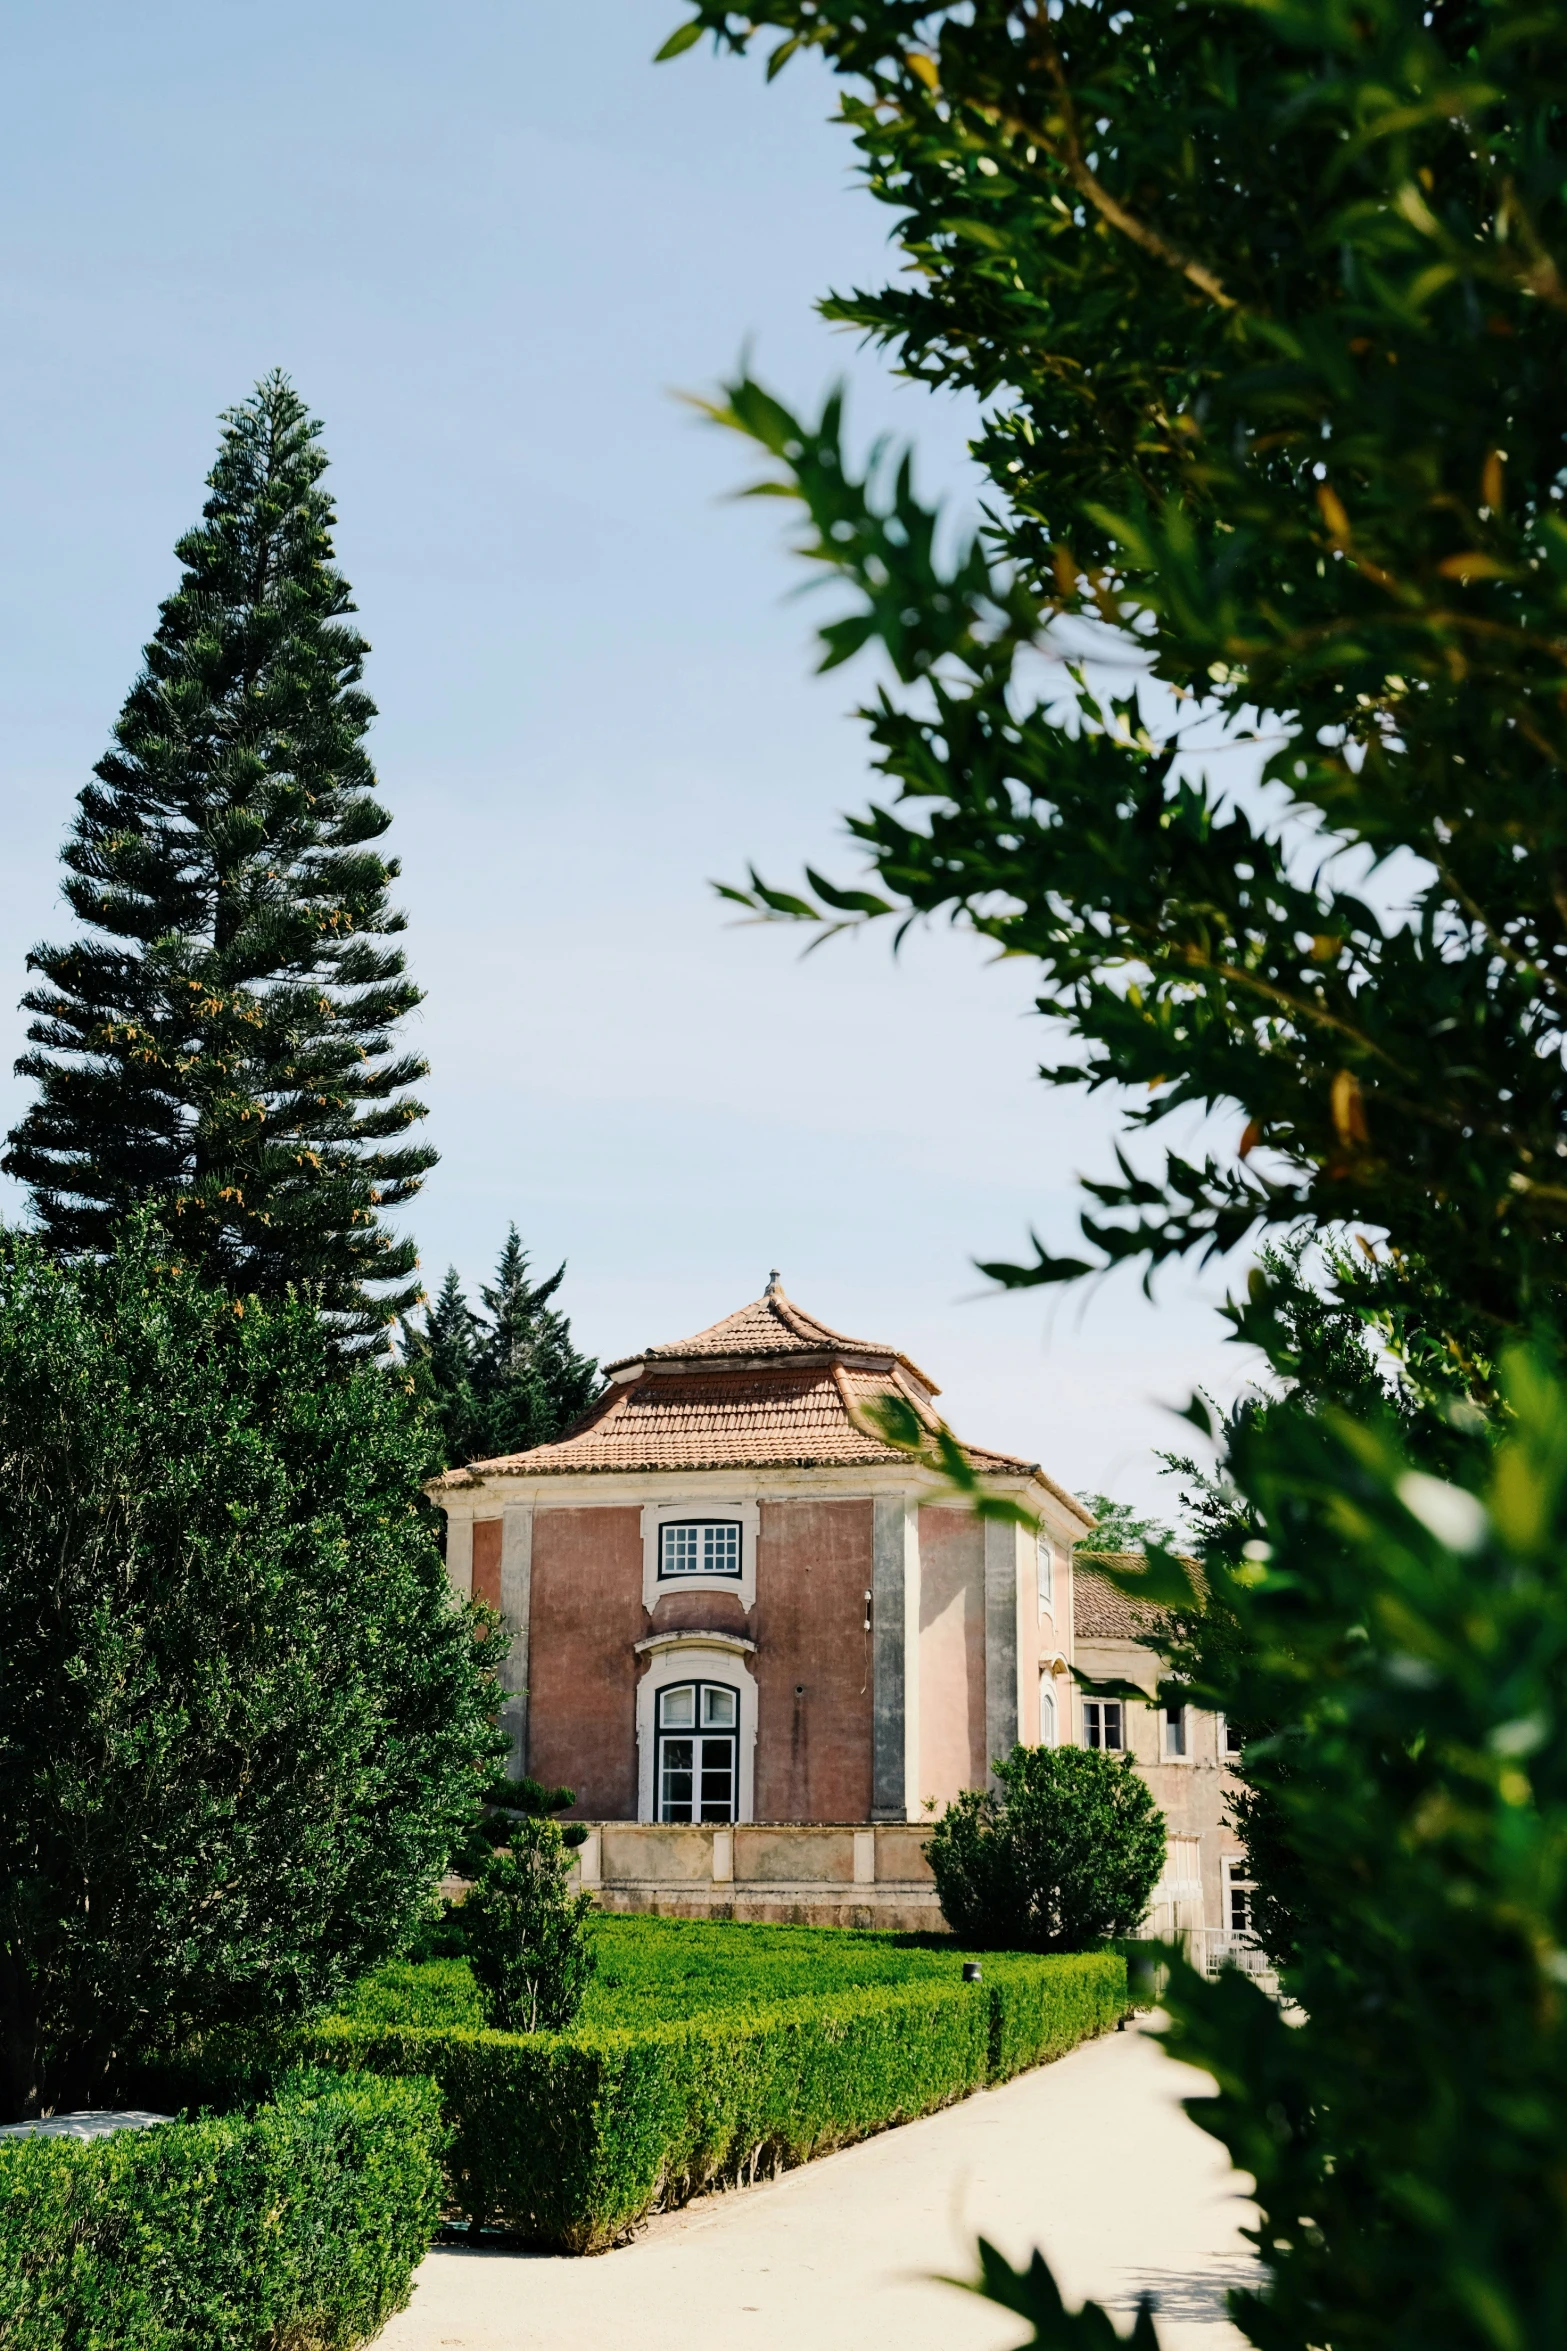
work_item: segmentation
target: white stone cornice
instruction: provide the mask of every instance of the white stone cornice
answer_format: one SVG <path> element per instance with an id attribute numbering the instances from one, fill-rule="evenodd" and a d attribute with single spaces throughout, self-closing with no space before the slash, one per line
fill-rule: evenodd
<path id="1" fill-rule="evenodd" d="M 738 1655 L 756 1653 L 757 1644 L 754 1640 L 715 1629 L 669 1629 L 644 1638 L 633 1644 L 633 1652 L 638 1655 L 648 1655 L 669 1649 L 705 1648 Z"/>

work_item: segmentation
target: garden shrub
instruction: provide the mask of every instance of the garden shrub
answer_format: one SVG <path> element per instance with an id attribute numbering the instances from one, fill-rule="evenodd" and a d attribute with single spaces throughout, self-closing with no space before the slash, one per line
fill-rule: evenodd
<path id="1" fill-rule="evenodd" d="M 468 2219 L 578 2253 L 611 2245 L 656 2206 L 675 2206 L 703 2189 L 787 2166 L 939 2107 L 1112 2027 L 1126 2008 L 1125 1963 L 1114 1953 L 992 1960 L 982 1986 L 962 1984 L 950 1949 L 942 1978 L 727 2009 L 684 2019 L 555 2035 L 364 2026 L 334 2019 L 294 2036 L 292 2050 L 310 2063 L 435 2077 L 453 2133 L 448 2162 L 450 2204 Z"/>
<path id="2" fill-rule="evenodd" d="M 1116 1758 L 1096 1749 L 1019 1747 L 995 1765 L 998 1790 L 965 1790 L 946 1810 L 926 1847 L 945 1918 L 956 1934 L 977 1944 L 1014 1950 L 1081 1951 L 1138 1928 L 1162 1869 L 1166 1845 L 1163 1818 L 1129 1755 Z"/>
<path id="3" fill-rule="evenodd" d="M 509 1850 L 491 1853 L 463 1907 L 465 1935 L 472 1971 L 484 2003 L 485 2021 L 494 2028 L 508 2031 L 563 2030 L 575 2023 L 597 1960 L 585 1923 L 593 1910 L 591 1896 L 568 1892 L 569 1859 L 559 1826 L 548 1818 L 522 1817 L 512 1825 Z"/>
<path id="4" fill-rule="evenodd" d="M 475 1644 L 473 1614 L 455 1607 L 420 1492 L 428 1442 L 414 1400 L 380 1368 L 338 1363 L 329 1326 L 306 1299 L 244 1307 L 201 1287 L 151 1225 L 133 1223 L 103 1263 L 55 1264 L 31 1236 L 0 1235 L 0 1953 L 5 2029 L 0 2038 L 0 2120 L 102 2103 L 112 2069 L 219 2025 L 267 2024 L 309 2014 L 405 1942 L 470 1816 L 496 1746 L 498 1639 Z"/>
<path id="5" fill-rule="evenodd" d="M 32 2136 L 0 2141 L 0 2347 L 13 2351 L 268 2351 L 278 2346 L 337 2351 L 372 2336 L 407 2298 L 411 2277 L 434 2232 L 440 2210 L 442 2128 L 434 2083 L 337 2075 L 284 2081 L 279 2102 L 248 2114 L 209 2115 L 87 2142 Z"/>

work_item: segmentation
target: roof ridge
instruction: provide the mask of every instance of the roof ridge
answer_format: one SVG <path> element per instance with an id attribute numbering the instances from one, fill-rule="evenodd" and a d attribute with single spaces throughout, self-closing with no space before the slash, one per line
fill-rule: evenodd
<path id="1" fill-rule="evenodd" d="M 780 1356 L 817 1349 L 854 1358 L 883 1357 L 906 1368 L 931 1396 L 940 1392 L 936 1383 L 896 1345 L 854 1338 L 831 1327 L 789 1298 L 775 1275 L 762 1296 L 681 1340 L 659 1344 L 605 1363 L 604 1370 L 611 1376 L 644 1364 L 758 1354 Z"/>

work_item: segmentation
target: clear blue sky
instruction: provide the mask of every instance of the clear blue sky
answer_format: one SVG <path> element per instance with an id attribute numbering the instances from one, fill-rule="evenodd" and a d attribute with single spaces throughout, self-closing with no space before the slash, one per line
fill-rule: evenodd
<path id="1" fill-rule="evenodd" d="M 791 67 L 769 91 L 756 70 L 695 55 L 654 71 L 649 57 L 682 11 L 670 0 L 52 0 L 0 22 L 1 521 L 7 554 L 0 583 L 0 1122 L 16 1116 L 24 954 L 66 924 L 55 861 L 76 793 L 100 752 L 174 572 L 172 541 L 198 513 L 219 410 L 281 364 L 326 422 L 344 563 L 372 646 L 373 746 L 400 856 L 438 1168 L 411 1220 L 432 1287 L 448 1262 L 481 1277 L 513 1217 L 540 1265 L 570 1259 L 565 1298 L 582 1342 L 605 1357 L 692 1330 L 759 1293 L 769 1269 L 828 1322 L 903 1345 L 937 1377 L 960 1432 L 1039 1457 L 1062 1482 L 1157 1500 L 1150 1453 L 1179 1434 L 1166 1409 L 1199 1382 L 1229 1393 L 1242 1370 L 1212 1308 L 1223 1280 L 1172 1274 L 1148 1305 L 1127 1280 L 1060 1301 L 986 1296 L 969 1258 L 1026 1254 L 1028 1225 L 1067 1242 L 1075 1172 L 1105 1167 L 1114 1106 L 1045 1092 L 1030 1073 L 1055 1047 L 1031 1011 L 1027 973 L 946 932 L 913 939 L 897 966 L 874 938 L 834 944 L 801 964 L 795 938 L 729 924 L 708 878 L 835 861 L 836 816 L 867 793 L 854 675 L 811 678 L 810 626 L 772 504 L 732 505 L 745 453 L 680 409 L 675 387 L 709 388 L 748 344 L 764 377 L 804 401 L 847 372 L 857 427 L 916 438 L 926 483 L 969 494 L 963 410 L 903 385 L 812 315 L 825 287 L 885 272 L 887 216 L 855 189 L 823 76 Z"/>

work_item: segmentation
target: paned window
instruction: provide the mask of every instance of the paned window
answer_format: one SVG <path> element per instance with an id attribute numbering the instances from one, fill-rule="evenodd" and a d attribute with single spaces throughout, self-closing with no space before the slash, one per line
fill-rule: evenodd
<path id="1" fill-rule="evenodd" d="M 1226 1924 L 1229 1933 L 1239 1936 L 1250 1936 L 1252 1929 L 1251 1906 L 1253 1887 L 1243 1874 L 1244 1863 L 1231 1862 L 1226 1864 Z"/>
<path id="2" fill-rule="evenodd" d="M 1083 1703 L 1083 1734 L 1085 1747 L 1119 1752 L 1124 1750 L 1124 1722 L 1122 1701 L 1085 1699 Z"/>
<path id="3" fill-rule="evenodd" d="M 736 1521 L 693 1520 L 667 1523 L 660 1528 L 659 1573 L 660 1580 L 691 1576 L 741 1577 L 741 1525 Z"/>
<path id="4" fill-rule="evenodd" d="M 1163 1738 L 1163 1754 L 1166 1759 L 1177 1760 L 1187 1759 L 1189 1750 L 1187 1709 L 1181 1704 L 1170 1704 L 1162 1708 Z"/>
<path id="5" fill-rule="evenodd" d="M 1219 1747 L 1222 1760 L 1238 1758 L 1243 1752 L 1244 1741 L 1239 1729 L 1226 1718 L 1221 1716 L 1219 1730 Z"/>
<path id="6" fill-rule="evenodd" d="M 665 1822 L 732 1822 L 737 1815 L 739 1694 L 732 1686 L 693 1681 L 660 1691 L 657 1708 L 657 1783 L 658 1817 Z"/>

